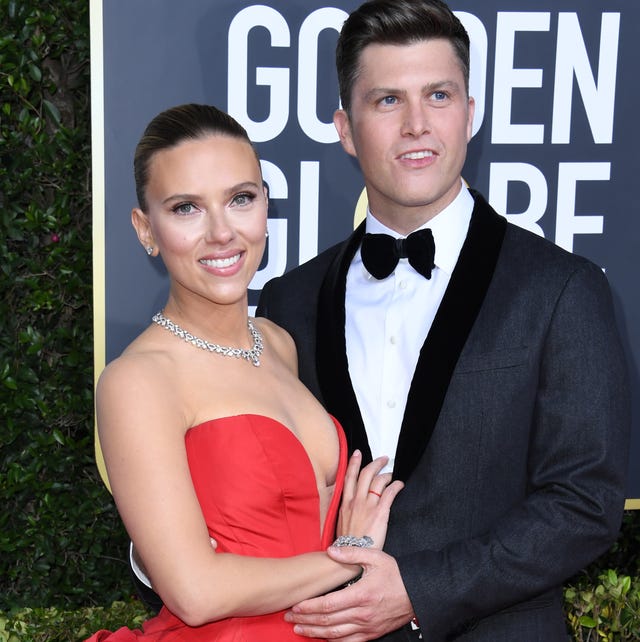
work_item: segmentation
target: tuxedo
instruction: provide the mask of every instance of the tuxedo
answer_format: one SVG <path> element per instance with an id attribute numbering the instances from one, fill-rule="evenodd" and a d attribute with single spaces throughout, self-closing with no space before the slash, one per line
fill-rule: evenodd
<path id="1" fill-rule="evenodd" d="M 395 558 L 426 642 L 457 639 L 466 642 L 566 642 L 561 589 L 563 582 L 607 549 L 617 537 L 623 508 L 630 414 L 628 379 L 606 279 L 599 267 L 505 221 L 474 191 L 475 203 L 468 232 L 451 278 L 419 356 L 408 396 L 395 457 L 394 476 L 407 484 L 393 503 L 385 550 Z M 361 448 L 365 462 L 372 457 L 348 369 L 345 339 L 345 287 L 347 271 L 364 235 L 364 223 L 348 239 L 264 286 L 257 311 L 288 330 L 297 345 L 300 378 L 343 425 L 351 450 Z M 389 641 L 412 639 L 405 628 L 382 638 Z"/>

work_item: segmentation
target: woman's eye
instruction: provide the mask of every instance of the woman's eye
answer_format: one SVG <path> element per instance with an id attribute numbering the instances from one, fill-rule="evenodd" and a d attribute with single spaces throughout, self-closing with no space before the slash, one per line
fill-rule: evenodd
<path id="1" fill-rule="evenodd" d="M 196 209 L 192 202 L 185 202 L 184 203 L 180 203 L 174 206 L 172 210 L 175 214 L 182 215 L 188 215 L 194 213 Z"/>
<path id="2" fill-rule="evenodd" d="M 231 204 L 237 206 L 243 206 L 251 204 L 255 198 L 255 194 L 246 192 L 235 195 L 232 199 Z"/>

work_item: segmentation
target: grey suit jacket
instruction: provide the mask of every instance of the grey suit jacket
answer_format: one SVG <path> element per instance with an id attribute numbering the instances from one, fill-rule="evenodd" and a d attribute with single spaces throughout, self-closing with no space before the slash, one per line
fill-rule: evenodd
<path id="1" fill-rule="evenodd" d="M 410 390 L 398 445 L 394 475 L 407 483 L 393 505 L 385 550 L 396 558 L 426 642 L 457 639 L 470 642 L 565 642 L 567 638 L 562 611 L 561 584 L 607 549 L 617 536 L 623 508 L 630 414 L 628 380 L 606 280 L 599 267 L 505 221 L 474 191 L 475 205 L 468 234 L 450 283 L 421 352 Z M 362 225 L 349 239 L 265 286 L 257 310 L 291 332 L 297 346 L 301 379 L 343 424 L 351 449 L 358 447 L 370 458 L 370 451 L 347 368 L 344 328 L 345 275 L 363 234 Z M 403 629 L 384 638 L 389 641 L 411 639 Z"/>

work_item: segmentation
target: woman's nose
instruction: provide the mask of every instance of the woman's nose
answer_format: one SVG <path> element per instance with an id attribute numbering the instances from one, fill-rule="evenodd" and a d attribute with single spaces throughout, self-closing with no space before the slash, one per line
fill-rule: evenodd
<path id="1" fill-rule="evenodd" d="M 207 223 L 206 232 L 206 238 L 207 242 L 211 243 L 226 244 L 234 237 L 234 232 L 224 212 L 209 212 L 206 219 Z"/>

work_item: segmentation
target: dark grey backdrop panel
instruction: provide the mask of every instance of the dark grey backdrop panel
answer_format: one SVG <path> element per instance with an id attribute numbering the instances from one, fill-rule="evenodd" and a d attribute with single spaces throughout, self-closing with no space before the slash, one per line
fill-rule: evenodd
<path id="1" fill-rule="evenodd" d="M 249 297 L 255 306 L 261 283 L 348 235 L 353 227 L 354 208 L 363 186 L 357 164 L 342 152 L 330 122 L 338 101 L 333 52 L 341 19 L 360 2 L 343 0 L 266 0 L 260 4 L 236 0 L 111 0 L 103 3 L 104 55 L 106 214 L 106 359 L 111 361 L 146 324 L 166 298 L 166 276 L 158 260 L 147 259 L 128 221 L 135 198 L 132 176 L 132 151 L 146 123 L 163 108 L 186 102 L 207 102 L 229 110 L 247 127 L 257 144 L 271 189 L 269 249 Z M 536 227 L 556 243 L 589 257 L 605 269 L 613 289 L 619 326 L 629 354 L 633 389 L 634 432 L 628 497 L 640 498 L 640 305 L 636 282 L 640 269 L 640 222 L 635 187 L 639 138 L 636 123 L 640 94 L 635 78 L 639 51 L 640 3 L 619 0 L 591 4 L 574 0 L 452 0 L 452 4 L 472 35 L 472 90 L 478 102 L 475 130 L 463 176 L 488 197 L 495 207 L 525 227 Z"/>

